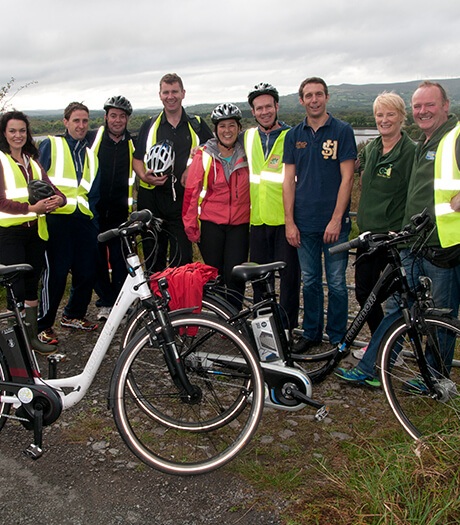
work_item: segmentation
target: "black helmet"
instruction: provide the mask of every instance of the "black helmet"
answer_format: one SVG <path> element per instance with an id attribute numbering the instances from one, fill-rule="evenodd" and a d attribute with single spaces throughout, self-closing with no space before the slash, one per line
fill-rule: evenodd
<path id="1" fill-rule="evenodd" d="M 119 109 L 124 111 L 129 116 L 131 115 L 133 110 L 131 104 L 128 99 L 122 96 L 113 96 L 106 101 L 104 105 L 104 109 L 106 112 L 111 108 Z"/>
<path id="2" fill-rule="evenodd" d="M 55 195 L 55 191 L 51 184 L 46 181 L 39 179 L 33 179 L 28 183 L 28 187 L 29 203 L 32 205 L 36 204 L 37 202 L 41 200 Z"/>
<path id="3" fill-rule="evenodd" d="M 239 108 L 235 105 L 231 103 L 223 103 L 225 104 L 220 104 L 212 111 L 211 116 L 211 121 L 215 124 L 223 120 L 232 119 L 236 120 L 238 123 L 242 118 L 242 114 Z"/>
<path id="4" fill-rule="evenodd" d="M 153 176 L 160 176 L 172 173 L 174 168 L 175 156 L 174 147 L 172 142 L 168 140 L 163 140 L 153 145 L 145 156 L 145 162 L 149 170 L 153 170 Z"/>
<path id="5" fill-rule="evenodd" d="M 276 88 L 270 84 L 266 83 L 260 83 L 255 86 L 253 90 L 249 92 L 248 97 L 248 101 L 251 107 L 252 107 L 254 99 L 259 96 L 264 94 L 271 95 L 274 99 L 277 104 L 279 101 L 279 94 Z"/>

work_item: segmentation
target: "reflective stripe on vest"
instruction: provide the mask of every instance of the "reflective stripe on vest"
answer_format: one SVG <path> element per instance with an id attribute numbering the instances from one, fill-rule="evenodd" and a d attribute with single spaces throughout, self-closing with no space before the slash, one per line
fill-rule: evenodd
<path id="1" fill-rule="evenodd" d="M 27 184 L 27 182 L 21 170 L 14 159 L 8 154 L 0 152 L 0 160 L 3 169 L 5 184 L 5 195 L 7 199 L 14 200 L 18 202 L 28 202 L 29 198 Z M 41 215 L 40 216 L 33 212 L 29 212 L 25 214 L 11 214 L 0 212 L 0 226 L 5 227 L 20 225 L 30 221 L 39 220 L 39 236 L 44 240 L 48 240 L 48 234 L 45 216 Z M 33 179 L 41 179 L 41 169 L 37 162 L 32 159 L 29 159 L 31 167 Z"/>
<path id="2" fill-rule="evenodd" d="M 439 238 L 442 247 L 449 247 L 460 243 L 460 212 L 455 212 L 450 205 L 451 198 L 460 192 L 460 171 L 458 167 L 456 156 L 456 143 L 460 136 L 460 122 L 456 127 L 443 137 L 437 149 L 435 160 L 434 196 L 436 220 Z"/>
<path id="3" fill-rule="evenodd" d="M 130 176 L 128 178 L 128 208 L 130 213 L 132 211 L 133 201 L 133 189 L 136 175 L 133 169 L 132 165 L 133 161 L 134 145 L 132 139 L 128 139 L 129 157 L 129 172 Z M 98 155 L 105 127 L 101 126 L 98 130 L 92 146 L 90 147 L 94 152 L 96 156 Z"/>
<path id="4" fill-rule="evenodd" d="M 204 172 L 202 189 L 199 196 L 198 203 L 198 219 L 201 213 L 201 204 L 205 197 L 207 192 L 208 184 L 208 178 L 211 167 L 213 157 L 203 150 L 202 151 L 202 163 Z"/>
<path id="5" fill-rule="evenodd" d="M 150 149 L 157 141 L 157 134 L 159 126 L 160 126 L 162 117 L 164 112 L 162 111 L 157 118 L 153 124 L 150 129 L 147 137 L 145 151 L 147 156 Z M 192 149 L 198 146 L 200 142 L 200 138 L 191 125 L 188 121 L 188 125 L 190 132 L 192 141 L 191 148 Z M 140 186 L 147 189 L 155 189 L 156 186 L 152 185 L 140 180 Z M 200 117 L 196 116 L 197 122 L 201 122 Z M 147 168 L 144 161 L 144 166 L 147 171 Z"/>
<path id="6" fill-rule="evenodd" d="M 53 211 L 52 214 L 72 214 L 77 207 L 85 214 L 92 218 L 93 215 L 90 209 L 87 196 L 91 188 L 97 173 L 98 161 L 96 154 L 92 149 L 86 148 L 85 160 L 83 172 L 80 184 L 78 182 L 73 158 L 67 142 L 63 137 L 49 137 L 51 144 L 51 165 L 48 171 L 48 175 L 53 184 L 66 196 L 67 200 L 66 205 Z"/>
<path id="7" fill-rule="evenodd" d="M 252 225 L 260 225 L 265 224 L 275 226 L 284 224 L 284 209 L 282 197 L 282 186 L 284 179 L 284 166 L 282 162 L 285 135 L 290 130 L 283 130 L 277 138 L 266 160 L 265 158 L 258 128 L 251 128 L 245 132 L 244 139 L 246 156 L 247 156 L 250 173 L 251 217 L 250 221 Z"/>

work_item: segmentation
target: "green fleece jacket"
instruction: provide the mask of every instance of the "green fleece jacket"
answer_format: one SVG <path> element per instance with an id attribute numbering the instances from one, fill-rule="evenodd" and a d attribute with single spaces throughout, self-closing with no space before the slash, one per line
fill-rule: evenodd
<path id="1" fill-rule="evenodd" d="M 419 142 L 416 149 L 415 156 L 408 189 L 406 207 L 402 225 L 408 224 L 413 215 L 421 212 L 426 207 L 434 221 L 435 218 L 434 205 L 434 168 L 436 152 L 440 142 L 444 135 L 454 128 L 458 121 L 457 117 L 451 113 L 446 122 L 438 128 L 428 141 L 425 142 L 425 137 Z M 438 235 L 435 231 L 427 243 L 431 246 L 440 246 Z"/>
<path id="2" fill-rule="evenodd" d="M 389 153 L 382 155 L 382 138 L 378 137 L 364 147 L 360 155 L 361 166 L 365 165 L 361 180 L 361 194 L 357 216 L 357 222 L 360 232 L 369 231 L 376 233 L 385 233 L 389 231 L 399 231 L 404 215 L 406 203 L 406 197 L 414 156 L 416 145 L 403 130 L 402 137 Z"/>

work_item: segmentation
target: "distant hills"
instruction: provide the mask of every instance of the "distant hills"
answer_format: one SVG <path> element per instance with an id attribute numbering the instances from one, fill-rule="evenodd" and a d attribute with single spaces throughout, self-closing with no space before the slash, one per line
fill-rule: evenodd
<path id="1" fill-rule="evenodd" d="M 376 96 L 383 91 L 394 91 L 403 97 L 408 107 L 412 95 L 422 80 L 412 80 L 408 82 L 395 82 L 380 84 L 343 84 L 329 86 L 330 98 L 328 108 L 332 113 L 355 112 L 372 112 L 372 104 Z M 452 107 L 460 107 L 460 78 L 449 78 L 447 79 L 429 79 L 443 85 L 447 91 Z M 298 113 L 302 111 L 297 93 L 280 96 L 280 113 Z M 41 118 L 62 118 L 63 109 L 61 110 L 33 110 L 25 112 L 30 116 Z M 216 104 L 196 104 L 192 106 L 187 106 L 187 110 L 198 115 L 209 115 Z M 250 117 L 250 111 L 246 100 L 237 101 L 225 99 L 221 102 L 233 102 L 240 107 L 245 117 Z M 134 113 L 153 115 L 159 111 L 158 107 L 154 108 L 135 108 Z M 102 116 L 104 111 L 91 109 L 91 117 Z"/>

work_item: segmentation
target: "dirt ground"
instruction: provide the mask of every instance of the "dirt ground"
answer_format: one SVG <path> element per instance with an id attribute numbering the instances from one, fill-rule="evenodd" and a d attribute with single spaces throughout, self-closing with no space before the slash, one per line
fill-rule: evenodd
<path id="1" fill-rule="evenodd" d="M 331 408 L 330 416 L 320 424 L 313 420 L 313 410 L 306 409 L 296 412 L 266 410 L 256 437 L 239 460 L 239 468 L 229 465 L 218 471 L 198 477 L 175 477 L 162 474 L 140 463 L 125 446 L 118 434 L 106 404 L 110 376 L 118 351 L 116 342 L 107 355 L 87 396 L 79 405 L 65 412 L 57 422 L 44 430 L 44 456 L 35 462 L 22 454 L 33 436 L 17 422 L 8 421 L 2 432 L 0 442 L 0 512 L 4 523 L 27 525 L 134 524 L 173 524 L 266 525 L 283 523 L 281 515 L 286 506 L 309 496 L 302 492 L 293 490 L 290 502 L 285 501 L 278 492 L 268 486 L 249 482 L 241 475 L 245 462 L 269 465 L 279 459 L 281 453 L 297 468 L 310 463 L 319 443 L 326 446 L 324 454 L 336 454 L 339 441 L 354 439 L 353 421 L 357 418 L 386 421 L 387 413 L 382 392 L 344 386 L 333 376 L 314 388 L 314 397 L 326 400 Z M 86 333 L 58 327 L 60 346 L 68 355 L 67 363 L 61 365 L 60 374 L 79 371 L 90 352 L 99 331 Z M 40 356 L 40 362 L 45 378 L 46 360 Z M 89 317 L 95 317 L 95 308 L 90 308 Z M 259 448 L 263 445 L 266 452 L 262 455 Z"/>

